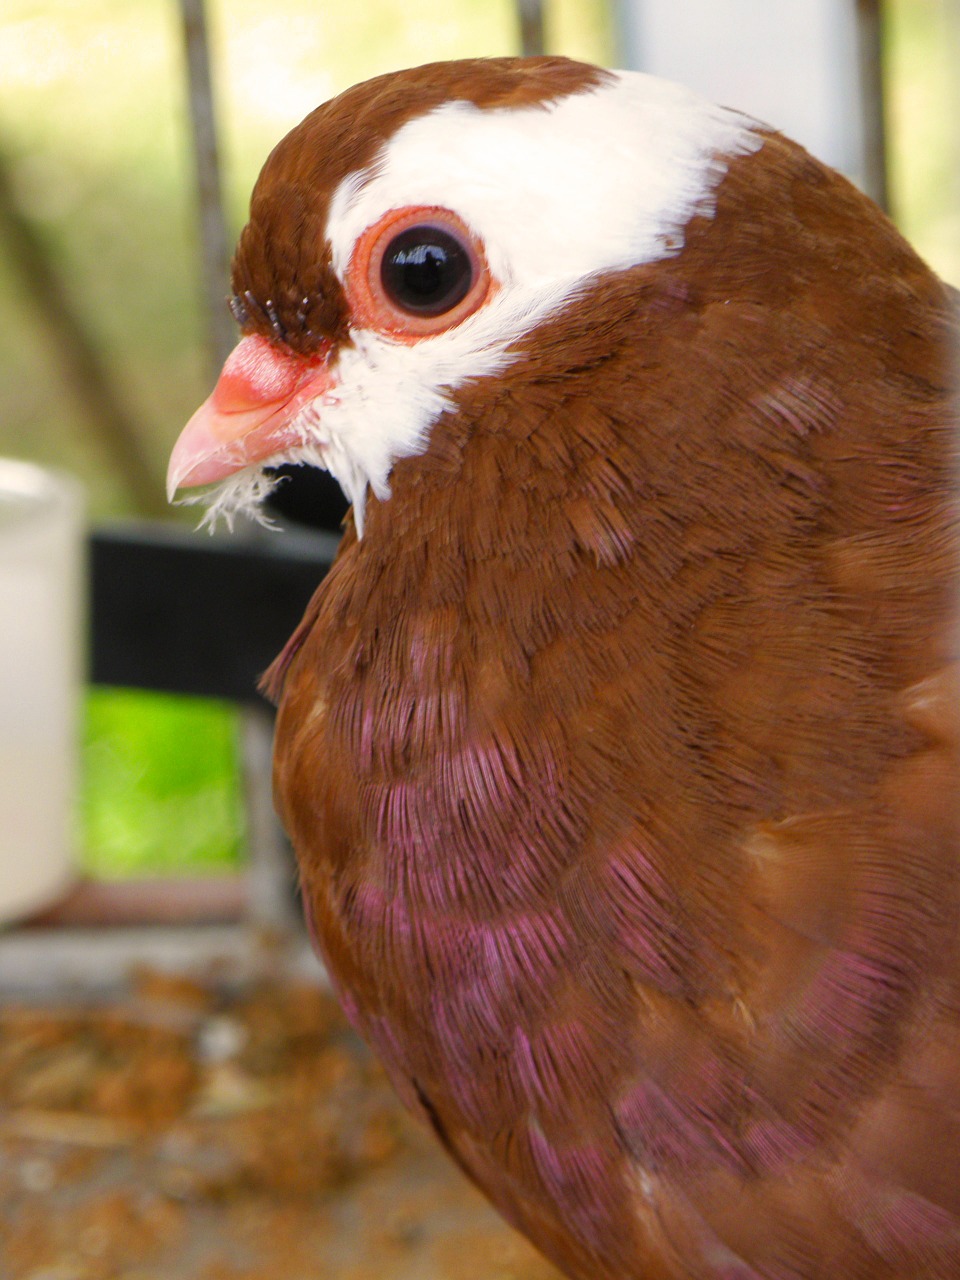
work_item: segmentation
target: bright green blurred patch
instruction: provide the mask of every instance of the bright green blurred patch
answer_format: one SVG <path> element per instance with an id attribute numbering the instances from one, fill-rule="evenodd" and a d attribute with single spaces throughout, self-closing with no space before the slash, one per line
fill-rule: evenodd
<path id="1" fill-rule="evenodd" d="M 82 864 L 85 871 L 103 877 L 169 874 L 194 874 L 230 870 L 237 864 L 242 846 L 243 822 L 237 747 L 238 711 L 226 703 L 126 690 L 95 690 L 88 694 L 85 714 L 81 811 Z"/>

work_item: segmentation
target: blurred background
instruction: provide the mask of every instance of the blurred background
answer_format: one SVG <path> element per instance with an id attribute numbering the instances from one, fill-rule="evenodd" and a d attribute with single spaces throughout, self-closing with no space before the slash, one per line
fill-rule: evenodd
<path id="1" fill-rule="evenodd" d="M 213 365 L 204 298 L 182 11 L 176 0 L 3 0 L 0 35 L 0 454 L 65 469 L 82 481 L 91 522 L 144 516 L 195 524 L 196 513 L 164 507 L 161 484 L 167 453 L 180 427 L 209 389 Z M 821 115 L 844 136 L 821 147 L 881 197 L 906 235 L 944 278 L 960 284 L 960 202 L 957 198 L 956 88 L 955 7 L 947 0 L 887 0 L 882 5 L 797 3 L 759 6 L 753 25 L 714 2 L 612 6 L 604 0 L 554 0 L 543 7 L 540 38 L 548 50 L 610 65 L 638 65 L 707 82 L 704 88 L 802 134 L 789 99 L 813 97 L 802 60 L 786 75 L 771 48 L 791 22 L 827 24 L 826 38 L 842 55 L 852 16 L 866 18 L 880 94 L 871 124 L 820 93 Z M 359 0 L 351 4 L 321 4 L 313 0 L 209 0 L 206 9 L 224 200 L 230 242 L 242 225 L 249 192 L 267 152 L 283 133 L 319 102 L 360 79 L 397 67 L 435 59 L 519 51 L 525 10 L 508 0 Z M 242 858 L 245 842 L 237 709 L 228 703 L 100 686 L 87 692 L 83 706 L 81 781 L 75 844 L 83 869 L 104 877 L 224 870 Z M 63 352 L 78 339 L 93 352 L 107 385 L 93 385 Z M 864 140 L 879 120 L 883 124 L 882 174 L 862 163 Z M 23 251 L 25 230 L 41 262 Z M 780 119 L 775 99 L 778 81 L 785 98 Z M 799 60 L 802 40 L 787 32 Z"/>
<path id="2" fill-rule="evenodd" d="M 0 7 L 0 1277 L 22 1280 L 264 1280 L 366 1280 L 560 1280 L 555 1272 L 491 1213 L 427 1137 L 402 1114 L 381 1072 L 341 1019 L 297 923 L 292 863 L 269 810 L 270 712 L 255 700 L 254 677 L 281 645 L 334 551 L 336 535 L 304 529 L 195 533 L 196 509 L 166 507 L 162 483 L 171 443 L 208 390 L 233 331 L 225 306 L 227 259 L 261 163 L 278 138 L 322 100 L 373 74 L 437 59 L 541 50 L 668 75 L 786 130 L 877 198 L 939 275 L 960 286 L 960 0 L 274 0 L 2 0 Z M 32 522 L 15 490 L 32 477 L 9 458 L 69 476 L 58 525 L 50 505 Z M 196 141 L 211 102 L 217 128 L 219 181 L 209 134 Z M 20 892 L 41 857 L 41 834 L 55 869 Z M 336 529 L 337 508 L 325 494 L 326 528 Z"/>

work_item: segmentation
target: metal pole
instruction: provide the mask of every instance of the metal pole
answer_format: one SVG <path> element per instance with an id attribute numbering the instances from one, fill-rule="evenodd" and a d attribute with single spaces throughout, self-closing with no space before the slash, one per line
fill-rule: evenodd
<path id="1" fill-rule="evenodd" d="M 236 341 L 234 325 L 226 304 L 229 288 L 229 249 L 223 205 L 217 135 L 204 0 L 180 0 L 185 46 L 200 222 L 202 280 L 211 373 L 216 375 Z"/>
<path id="2" fill-rule="evenodd" d="M 203 0 L 180 0 L 184 33 L 200 221 L 202 276 L 212 378 L 216 376 L 236 341 L 235 326 L 226 304 L 229 287 L 229 254 L 223 202 L 207 27 Z M 272 808 L 271 770 L 273 719 L 267 708 L 243 707 L 240 713 L 240 749 L 250 877 L 250 919 L 259 926 L 282 931 L 292 924 L 295 873 L 286 841 Z"/>
<path id="3" fill-rule="evenodd" d="M 517 0 L 517 10 L 520 27 L 521 51 L 524 56 L 539 56 L 545 52 L 543 9 L 542 0 Z"/>
<path id="4" fill-rule="evenodd" d="M 266 706 L 248 705 L 242 709 L 240 736 L 247 833 L 249 898 L 248 919 L 267 935 L 281 935 L 294 927 L 299 917 L 297 905 L 297 871 L 294 857 L 273 809 L 271 787 L 274 717 Z"/>
<path id="5" fill-rule="evenodd" d="M 889 210 L 884 82 L 884 17 L 882 0 L 857 0 L 861 94 L 863 123 L 864 165 L 864 184 L 866 192 L 885 210 Z"/>

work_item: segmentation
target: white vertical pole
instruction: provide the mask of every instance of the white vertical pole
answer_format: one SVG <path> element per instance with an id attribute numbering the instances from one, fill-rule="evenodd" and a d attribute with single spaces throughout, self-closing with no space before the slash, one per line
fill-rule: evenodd
<path id="1" fill-rule="evenodd" d="M 818 157 L 864 186 L 867 172 L 857 0 L 618 0 L 621 40 L 620 56 L 624 65 L 683 82 L 711 99 L 747 112 L 799 141 Z"/>

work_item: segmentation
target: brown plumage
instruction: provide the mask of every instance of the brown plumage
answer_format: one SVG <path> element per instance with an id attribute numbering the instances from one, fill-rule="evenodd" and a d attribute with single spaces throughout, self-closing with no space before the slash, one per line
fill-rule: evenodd
<path id="1" fill-rule="evenodd" d="M 340 555 L 267 683 L 279 703 L 275 777 L 279 809 L 299 855 L 307 913 L 348 1012 L 381 1055 L 400 1094 L 498 1207 L 571 1277 L 589 1280 L 951 1280 L 960 1274 L 960 978 L 956 622 L 954 300 L 873 205 L 793 144 L 765 131 L 761 149 L 729 159 L 712 208 L 692 215 L 675 254 L 599 274 L 523 336 L 512 364 L 457 386 L 420 452 L 392 463 L 389 496 L 368 495 L 362 540 L 348 521 Z M 310 252 L 300 243 L 258 250 L 292 214 L 273 182 L 281 172 L 322 223 L 349 157 L 325 174 L 323 139 L 360 118 L 359 165 L 369 164 L 396 121 L 376 114 L 387 88 L 403 120 L 488 74 L 472 63 L 418 100 L 416 73 L 350 91 L 279 145 L 264 170 L 238 260 L 238 291 L 298 298 L 300 279 L 257 274 Z M 324 340 L 352 344 L 342 283 Z M 298 353 L 311 345 L 286 319 L 284 341 Z M 593 83 L 587 70 L 568 73 L 571 94 Z"/>

